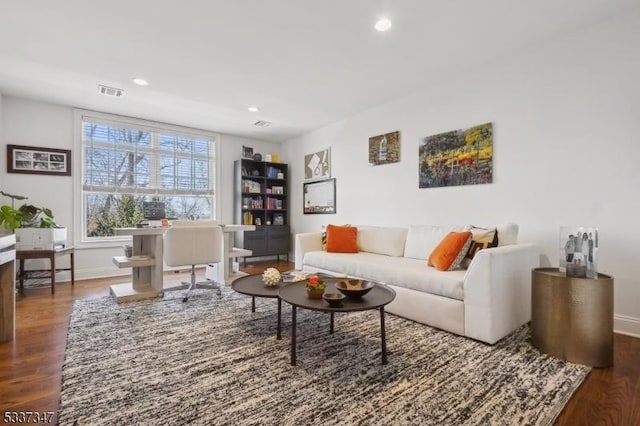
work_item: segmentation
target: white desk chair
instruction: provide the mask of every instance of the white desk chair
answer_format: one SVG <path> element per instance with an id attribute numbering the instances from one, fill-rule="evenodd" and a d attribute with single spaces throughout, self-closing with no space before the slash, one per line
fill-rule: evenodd
<path id="1" fill-rule="evenodd" d="M 182 301 L 186 302 L 193 288 L 204 288 L 217 289 L 217 294 L 221 297 L 221 290 L 217 283 L 209 280 L 201 282 L 196 282 L 195 271 L 195 266 L 210 263 L 217 263 L 223 261 L 222 242 L 223 237 L 222 228 L 218 226 L 216 221 L 174 221 L 169 229 L 164 234 L 164 261 L 170 267 L 191 265 L 191 277 L 190 282 L 183 282 L 182 286 L 164 290 L 188 289 Z"/>

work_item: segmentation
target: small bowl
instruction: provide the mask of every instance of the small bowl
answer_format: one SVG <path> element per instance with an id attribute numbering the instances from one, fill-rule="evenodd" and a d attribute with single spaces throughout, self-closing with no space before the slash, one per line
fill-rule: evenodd
<path id="1" fill-rule="evenodd" d="M 363 280 L 355 279 L 347 279 L 345 280 L 341 280 L 335 283 L 335 287 L 342 293 L 347 296 L 351 298 L 360 298 L 366 294 L 375 286 L 375 282 Z"/>
<path id="2" fill-rule="evenodd" d="M 345 295 L 338 293 L 324 293 L 323 295 L 323 299 L 332 307 L 339 307 L 341 306 L 343 301 L 346 297 Z"/>

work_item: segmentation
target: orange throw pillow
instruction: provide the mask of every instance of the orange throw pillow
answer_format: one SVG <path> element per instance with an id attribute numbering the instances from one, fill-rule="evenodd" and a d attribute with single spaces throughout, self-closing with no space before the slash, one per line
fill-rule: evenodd
<path id="1" fill-rule="evenodd" d="M 329 224 L 326 229 L 327 237 L 326 250 L 327 252 L 348 253 L 358 253 L 357 242 L 357 228 L 349 226 L 338 226 Z"/>
<path id="2" fill-rule="evenodd" d="M 448 271 L 458 269 L 467 252 L 472 241 L 472 232 L 466 232 L 451 232 L 447 234 L 430 255 L 428 261 L 428 265 L 442 271 Z"/>

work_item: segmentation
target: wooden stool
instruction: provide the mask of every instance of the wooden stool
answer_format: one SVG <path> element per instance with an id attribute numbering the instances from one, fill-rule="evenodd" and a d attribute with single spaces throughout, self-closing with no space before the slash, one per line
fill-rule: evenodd
<path id="1" fill-rule="evenodd" d="M 53 250 L 16 250 L 16 258 L 19 262 L 18 277 L 20 288 L 20 293 L 23 293 L 24 289 L 24 280 L 29 279 L 29 275 L 34 272 L 38 272 L 49 271 L 50 275 L 48 276 L 39 276 L 38 278 L 51 278 L 51 293 L 55 295 L 55 273 L 62 271 L 70 271 L 71 275 L 71 284 L 74 285 L 74 247 L 66 247 Z M 49 259 L 50 265 L 50 269 L 33 270 L 25 271 L 24 268 L 24 261 L 28 259 Z M 56 268 L 56 258 L 63 255 L 70 255 L 70 268 Z"/>

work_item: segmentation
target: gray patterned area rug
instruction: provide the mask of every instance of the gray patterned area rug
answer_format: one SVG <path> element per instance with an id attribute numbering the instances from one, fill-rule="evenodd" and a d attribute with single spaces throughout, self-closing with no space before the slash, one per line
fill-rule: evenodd
<path id="1" fill-rule="evenodd" d="M 379 315 L 377 311 L 336 315 L 335 334 L 328 334 L 328 314 L 299 309 L 297 366 L 290 366 L 290 306 L 283 302 L 283 340 L 276 340 L 277 305 L 275 299 L 257 299 L 256 313 L 251 313 L 251 299 L 226 288 L 220 300 L 213 291 L 197 290 L 187 303 L 181 303 L 181 292 L 168 292 L 165 298 L 117 305 L 110 297 L 76 301 L 70 320 L 59 413 L 59 424 L 96 425 L 100 424 L 305 425 L 534 425 L 550 425 L 591 369 L 544 356 L 529 344 L 529 329 L 526 325 L 492 347 L 392 315 L 387 314 L 388 365 L 381 365 Z"/>

